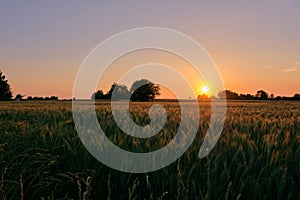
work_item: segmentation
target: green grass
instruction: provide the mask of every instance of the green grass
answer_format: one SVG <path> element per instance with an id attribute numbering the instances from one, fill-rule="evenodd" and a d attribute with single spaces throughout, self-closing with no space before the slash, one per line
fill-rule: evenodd
<path id="1" fill-rule="evenodd" d="M 201 103 L 201 117 L 198 135 L 188 151 L 178 160 L 167 167 L 157 171 L 145 174 L 133 174 L 116 171 L 100 163 L 92 157 L 82 144 L 76 132 L 72 117 L 72 109 L 71 102 L 0 102 L 0 199 L 300 199 L 300 103 L 294 102 L 229 102 L 225 126 L 221 136 L 217 144 L 209 155 L 202 160 L 197 157 L 203 137 L 208 127 L 210 110 L 209 103 L 205 102 Z M 150 139 L 139 139 L 128 136 L 115 126 L 108 102 L 97 102 L 96 107 L 100 125 L 114 143 L 125 149 L 137 152 L 143 152 L 152 151 L 165 145 L 171 140 L 179 125 L 180 109 L 176 102 L 163 102 L 168 114 L 168 121 L 162 132 Z M 146 114 L 151 103 L 133 103 L 131 107 L 132 117 L 138 124 L 143 125 L 149 123 L 149 118 Z"/>

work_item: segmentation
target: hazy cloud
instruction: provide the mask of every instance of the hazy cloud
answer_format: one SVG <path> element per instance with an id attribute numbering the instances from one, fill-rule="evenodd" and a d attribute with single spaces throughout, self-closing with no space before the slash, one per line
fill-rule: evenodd
<path id="1" fill-rule="evenodd" d="M 287 68 L 283 69 L 283 72 L 292 72 L 297 71 L 297 67 L 289 67 L 291 68 Z"/>
<path id="2" fill-rule="evenodd" d="M 274 67 L 272 66 L 266 66 L 266 69 L 272 69 Z"/>
<path id="3" fill-rule="evenodd" d="M 295 61 L 294 64 L 296 65 L 300 65 L 300 61 Z"/>

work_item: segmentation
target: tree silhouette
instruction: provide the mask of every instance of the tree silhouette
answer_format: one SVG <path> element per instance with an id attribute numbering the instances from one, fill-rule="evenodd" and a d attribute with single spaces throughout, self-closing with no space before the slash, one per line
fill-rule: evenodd
<path id="1" fill-rule="evenodd" d="M 128 90 L 127 86 L 115 83 L 114 83 L 111 87 L 108 93 L 107 95 L 106 93 L 106 98 L 111 99 L 113 95 L 114 97 L 113 101 L 114 100 L 120 100 L 128 98 L 130 95 L 129 91 Z M 114 96 L 113 94 L 114 92 Z"/>
<path id="2" fill-rule="evenodd" d="M 160 91 L 159 93 L 160 88 L 159 85 L 155 84 L 150 81 L 146 79 L 140 79 L 142 80 L 135 81 L 132 85 L 130 91 L 132 95 L 131 98 L 132 101 L 138 101 L 142 102 L 151 101 L 155 98 L 156 95 L 160 95 Z"/>
<path id="3" fill-rule="evenodd" d="M 18 94 L 17 94 L 15 98 L 15 100 L 23 100 L 24 95 Z"/>
<path id="4" fill-rule="evenodd" d="M 238 99 L 240 98 L 238 94 L 237 93 L 230 90 L 223 90 L 225 91 L 220 91 L 218 94 L 218 98 L 221 99 Z"/>
<path id="5" fill-rule="evenodd" d="M 207 94 L 202 94 L 197 96 L 197 100 L 210 100 L 210 99 Z"/>
<path id="6" fill-rule="evenodd" d="M 256 97 L 261 100 L 267 100 L 269 96 L 268 93 L 262 90 L 258 90 L 260 91 L 257 91 Z"/>
<path id="7" fill-rule="evenodd" d="M 104 94 L 102 90 L 99 90 L 97 91 L 93 94 L 91 98 L 94 99 L 104 99 Z"/>
<path id="8" fill-rule="evenodd" d="M 8 83 L 8 80 L 6 80 L 4 75 L 3 75 L 1 71 L 0 72 L 0 100 L 10 100 L 12 98 L 12 94 L 10 86 Z"/>
<path id="9" fill-rule="evenodd" d="M 300 98 L 300 94 L 296 94 L 293 96 L 293 100 L 298 100 L 299 102 Z"/>
<path id="10" fill-rule="evenodd" d="M 245 100 L 254 100 L 255 98 L 256 97 L 250 94 L 241 94 L 239 95 L 240 99 Z"/>

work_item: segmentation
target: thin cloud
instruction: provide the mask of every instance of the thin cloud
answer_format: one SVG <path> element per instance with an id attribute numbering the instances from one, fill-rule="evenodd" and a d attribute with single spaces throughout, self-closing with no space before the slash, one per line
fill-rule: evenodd
<path id="1" fill-rule="evenodd" d="M 300 61 L 295 61 L 294 64 L 296 65 L 300 65 Z"/>
<path id="2" fill-rule="evenodd" d="M 289 68 L 283 69 L 283 72 L 293 72 L 297 71 L 297 67 L 293 67 Z"/>
<path id="3" fill-rule="evenodd" d="M 272 66 L 266 66 L 266 69 L 272 69 L 274 67 Z"/>

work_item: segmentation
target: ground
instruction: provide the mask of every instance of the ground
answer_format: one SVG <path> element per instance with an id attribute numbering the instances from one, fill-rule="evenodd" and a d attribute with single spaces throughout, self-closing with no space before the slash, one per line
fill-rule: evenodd
<path id="1" fill-rule="evenodd" d="M 160 170 L 144 174 L 133 174 L 116 171 L 102 164 L 92 157 L 82 144 L 74 127 L 71 102 L 55 101 L 17 101 L 13 102 L 0 102 L 0 199 L 106 199 L 244 199 L 299 199 L 300 181 L 300 102 L 272 101 L 236 101 L 228 102 L 226 121 L 222 134 L 217 144 L 209 155 L 201 160 L 197 155 L 208 126 L 210 117 L 210 102 L 200 102 L 201 116 L 199 130 L 194 142 L 184 155 L 174 163 Z M 115 126 L 108 102 L 96 102 L 96 108 L 100 125 L 114 143 L 125 149 L 136 152 L 142 152 L 153 151 L 165 145 L 172 139 L 180 121 L 180 109 L 177 103 L 164 101 L 160 103 L 165 106 L 168 114 L 168 121 L 162 132 L 150 139 L 139 139 L 128 136 Z M 142 126 L 148 124 L 150 119 L 146 114 L 151 103 L 132 103 L 131 108 L 132 119 Z"/>

